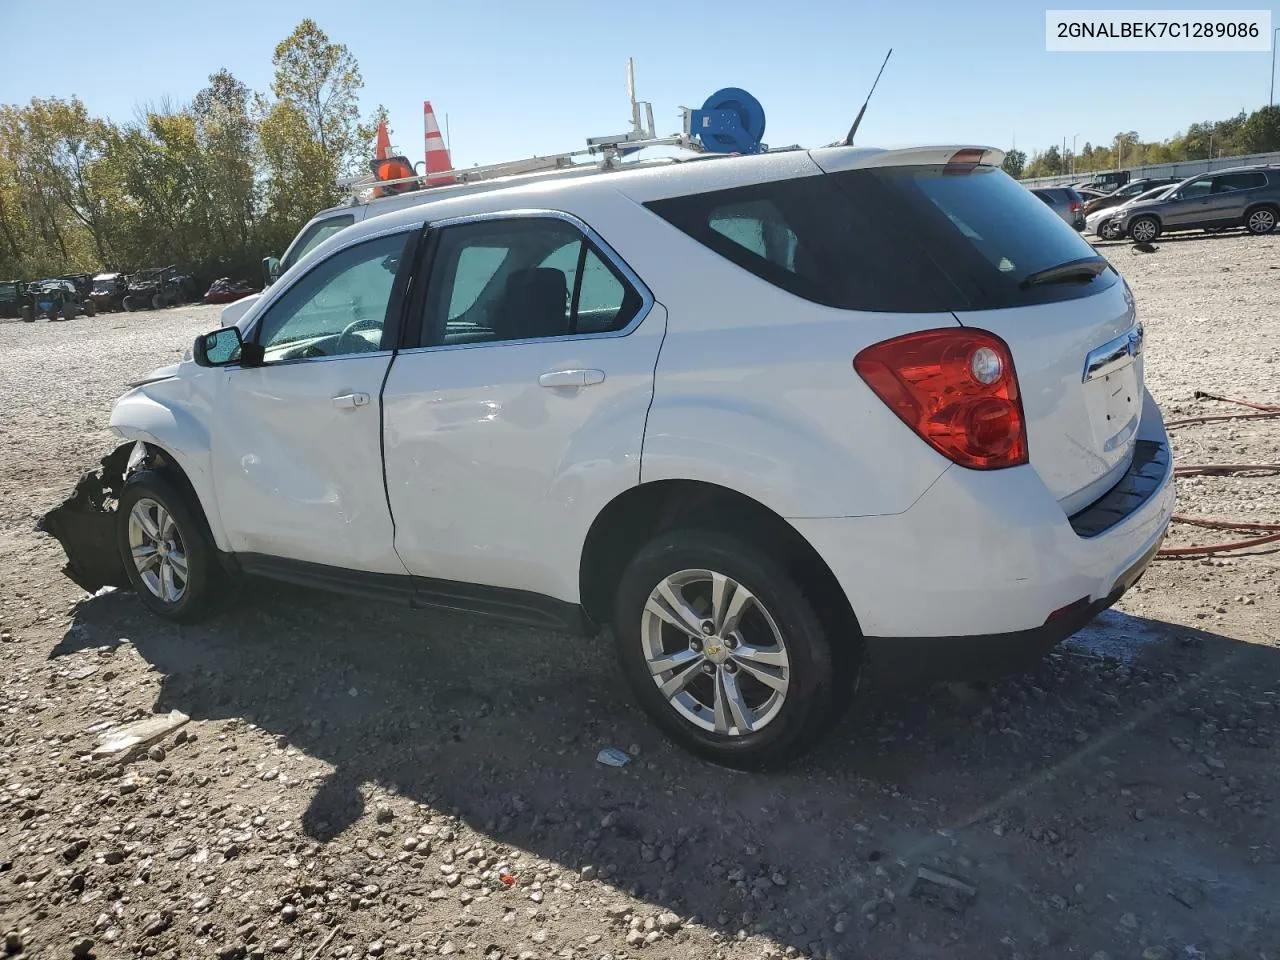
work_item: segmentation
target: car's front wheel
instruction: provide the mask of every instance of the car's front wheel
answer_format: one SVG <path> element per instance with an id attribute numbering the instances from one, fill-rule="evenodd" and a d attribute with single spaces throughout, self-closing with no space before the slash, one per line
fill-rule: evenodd
<path id="1" fill-rule="evenodd" d="M 836 714 L 835 698 L 844 695 L 829 638 L 816 608 L 789 573 L 755 545 L 715 530 L 686 529 L 664 533 L 642 549 L 623 573 L 616 600 L 614 631 L 621 667 L 642 707 L 672 739 L 694 752 L 717 763 L 744 768 L 775 768 L 797 757 L 825 732 Z"/>
<path id="2" fill-rule="evenodd" d="M 1129 225 L 1129 235 L 1135 242 L 1151 242 L 1159 236 L 1161 227 L 1159 221 L 1153 216 L 1141 216 L 1134 219 Z"/>
<path id="3" fill-rule="evenodd" d="M 151 610 L 164 618 L 180 622 L 193 622 L 206 616 L 219 598 L 223 578 L 214 547 L 210 541 L 198 507 L 191 504 L 189 496 L 160 471 L 144 470 L 130 477 L 118 504 L 118 544 L 130 582 L 141 599 Z"/>

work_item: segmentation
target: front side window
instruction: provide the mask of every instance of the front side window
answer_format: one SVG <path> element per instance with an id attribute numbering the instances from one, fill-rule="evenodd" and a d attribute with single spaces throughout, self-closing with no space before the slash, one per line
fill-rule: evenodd
<path id="1" fill-rule="evenodd" d="M 399 233 L 353 245 L 338 252 L 314 267 L 268 308 L 258 325 L 255 339 L 264 347 L 266 363 L 284 360 L 313 359 L 381 350 L 384 324 L 399 265 L 410 234 Z"/>
<path id="2" fill-rule="evenodd" d="M 607 261 L 575 226 L 553 217 L 528 217 L 484 221 L 444 227 L 440 232 L 429 282 L 421 346 L 448 345 L 546 338 L 622 330 L 640 310 L 641 297 L 614 266 Z"/>
<path id="3" fill-rule="evenodd" d="M 1189 199 L 1201 197 L 1208 195 L 1213 189 L 1213 179 L 1208 177 L 1195 180 L 1189 183 L 1180 191 L 1181 199 Z"/>
<path id="4" fill-rule="evenodd" d="M 346 227 L 354 224 L 355 219 L 353 214 L 341 214 L 312 225 L 291 251 L 287 254 L 280 268 L 282 273 L 327 239 Z"/>

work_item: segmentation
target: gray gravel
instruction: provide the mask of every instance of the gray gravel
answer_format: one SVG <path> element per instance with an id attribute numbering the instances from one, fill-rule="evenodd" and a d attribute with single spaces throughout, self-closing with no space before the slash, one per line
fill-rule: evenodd
<path id="1" fill-rule="evenodd" d="M 30 527 L 111 444 L 109 406 L 125 381 L 180 356 L 195 334 L 217 325 L 217 309 L 199 307 L 51 324 L 0 324 L 1 439 L 9 456 L 0 478 L 0 923 L 9 955 L 185 958 L 452 956 L 533 960 L 644 957 L 1108 958 L 1273 956 L 1280 934 L 1277 830 L 1280 595 L 1274 553 L 1197 562 L 1157 562 L 1138 589 L 1096 627 L 1109 653 L 1071 643 L 1032 674 L 981 687 L 860 691 L 843 725 L 823 747 L 790 772 L 760 777 L 709 768 L 667 745 L 631 705 L 604 643 L 264 585 L 243 590 L 227 614 L 196 628 L 161 624 L 126 593 L 89 598 L 59 574 L 61 550 Z M 1100 244 L 1133 283 L 1149 331 L 1148 382 L 1170 416 L 1215 412 L 1220 405 L 1192 398 L 1196 388 L 1278 402 L 1276 284 L 1280 237 L 1161 241 L 1153 255 Z M 1175 440 L 1182 459 L 1280 460 L 1280 422 L 1190 427 Z M 1280 492 L 1271 480 L 1179 482 L 1185 511 L 1280 517 Z M 191 719 L 126 762 L 90 756 L 104 729 L 175 709 Z M 607 745 L 634 757 L 623 769 L 595 762 Z"/>

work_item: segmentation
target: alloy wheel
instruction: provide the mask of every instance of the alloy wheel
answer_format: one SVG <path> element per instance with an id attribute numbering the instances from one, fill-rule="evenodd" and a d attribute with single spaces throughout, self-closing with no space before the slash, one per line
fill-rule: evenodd
<path id="1" fill-rule="evenodd" d="M 720 572 L 688 568 L 665 577 L 651 592 L 642 613 L 641 638 L 645 660 L 653 680 L 670 705 L 682 718 L 709 732 L 734 737 L 759 732 L 777 717 L 786 699 L 791 680 L 791 663 L 785 641 L 773 616 L 748 588 Z"/>
<path id="2" fill-rule="evenodd" d="M 1155 223 L 1147 219 L 1143 219 L 1136 222 L 1132 225 L 1131 232 L 1133 239 L 1140 242 L 1148 242 L 1154 239 L 1156 232 L 1156 227 Z"/>
<path id="3" fill-rule="evenodd" d="M 1276 216 L 1274 212 L 1265 208 L 1254 211 L 1249 217 L 1247 225 L 1250 232 L 1257 234 L 1270 233 L 1276 226 Z"/>
<path id="4" fill-rule="evenodd" d="M 130 512 L 128 523 L 128 542 L 131 556 L 142 583 L 153 596 L 168 604 L 177 604 L 186 593 L 188 582 L 188 557 L 179 529 L 167 509 L 155 500 L 143 497 L 137 501 Z"/>

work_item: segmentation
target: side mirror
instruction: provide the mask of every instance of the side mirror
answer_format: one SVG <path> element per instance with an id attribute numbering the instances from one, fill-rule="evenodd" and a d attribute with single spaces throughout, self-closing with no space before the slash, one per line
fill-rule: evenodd
<path id="1" fill-rule="evenodd" d="M 267 257 L 262 260 L 263 268 L 264 285 L 268 286 L 278 279 L 280 275 L 281 261 L 276 257 Z"/>
<path id="2" fill-rule="evenodd" d="M 240 329 L 233 325 L 197 337 L 193 343 L 192 358 L 197 365 L 204 367 L 219 367 L 238 362 L 245 366 L 257 365 L 248 361 L 252 358 L 246 355 L 261 351 L 256 344 L 244 344 Z"/>
<path id="3" fill-rule="evenodd" d="M 1175 193 L 1170 195 L 1167 199 L 1172 200 L 1182 200 L 1182 193 Z"/>

